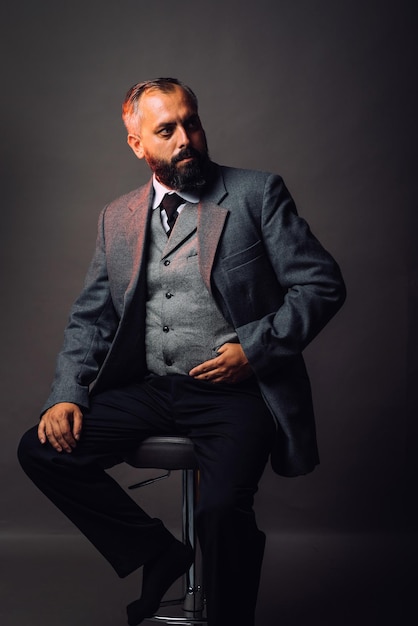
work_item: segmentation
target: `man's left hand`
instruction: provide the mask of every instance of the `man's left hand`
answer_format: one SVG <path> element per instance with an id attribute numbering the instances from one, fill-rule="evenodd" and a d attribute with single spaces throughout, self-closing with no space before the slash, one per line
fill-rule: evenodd
<path id="1" fill-rule="evenodd" d="M 218 356 L 199 365 L 190 370 L 189 375 L 196 379 L 213 383 L 223 383 L 234 384 L 249 378 L 253 373 L 242 347 L 239 343 L 226 343 L 218 349 Z"/>

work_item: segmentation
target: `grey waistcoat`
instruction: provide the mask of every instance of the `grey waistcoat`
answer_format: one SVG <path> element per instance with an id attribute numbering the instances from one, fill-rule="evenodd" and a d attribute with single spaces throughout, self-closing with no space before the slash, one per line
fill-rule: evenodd
<path id="1" fill-rule="evenodd" d="M 237 342 L 237 336 L 233 328 L 226 322 L 204 283 L 199 270 L 197 240 L 197 205 L 188 203 L 181 213 L 169 239 L 162 226 L 159 209 L 153 211 L 147 272 L 146 337 L 146 355 L 148 371 L 158 375 L 175 374 L 187 374 L 195 366 L 209 359 L 216 357 L 217 350 L 224 342 Z"/>

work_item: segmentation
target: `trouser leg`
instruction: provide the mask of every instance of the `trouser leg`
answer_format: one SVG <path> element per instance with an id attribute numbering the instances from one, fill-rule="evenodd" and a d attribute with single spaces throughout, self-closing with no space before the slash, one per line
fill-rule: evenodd
<path id="1" fill-rule="evenodd" d="M 19 457 L 23 468 L 36 485 L 72 520 L 106 558 L 120 576 L 125 576 L 147 561 L 153 559 L 175 540 L 159 520 L 150 518 L 103 469 L 117 463 L 129 448 L 133 448 L 146 437 L 153 434 L 183 433 L 193 438 L 201 472 L 200 497 L 197 510 L 197 527 L 203 555 L 205 588 L 208 600 L 208 617 L 210 626 L 254 626 L 254 615 L 264 547 L 264 535 L 257 527 L 253 507 L 253 499 L 267 459 L 274 430 L 272 418 L 263 401 L 255 383 L 246 382 L 241 385 L 213 385 L 184 377 L 155 377 L 151 382 L 101 394 L 93 400 L 91 410 L 84 416 L 82 438 L 71 454 L 57 452 L 47 444 L 43 446 L 38 442 L 35 427 L 24 436 L 19 447 Z"/>
<path id="2" fill-rule="evenodd" d="M 82 437 L 73 453 L 57 452 L 48 444 L 41 445 L 38 440 L 36 427 L 28 431 L 23 437 L 19 445 L 18 456 L 23 469 L 42 492 L 72 521 L 103 555 L 121 577 L 127 575 L 170 545 L 174 538 L 158 519 L 153 519 L 140 508 L 105 470 L 121 460 L 124 451 L 135 445 L 150 434 L 158 432 L 158 428 L 165 428 L 161 414 L 152 401 L 137 387 L 105 393 L 93 400 L 91 410 L 84 415 Z"/>
<path id="3" fill-rule="evenodd" d="M 256 604 L 265 544 L 265 534 L 258 529 L 253 507 L 255 494 L 267 461 L 275 427 L 270 413 L 266 407 L 256 384 L 251 382 L 236 386 L 198 384 L 194 398 L 189 389 L 190 381 L 185 381 L 183 393 L 181 425 L 189 424 L 187 412 L 194 424 L 189 427 L 188 434 L 193 439 L 200 469 L 199 497 L 196 513 L 196 524 L 203 557 L 204 583 L 207 600 L 208 621 L 210 626 L 230 626 L 235 623 L 241 626 L 254 626 Z"/>
<path id="4" fill-rule="evenodd" d="M 245 483 L 235 482 L 218 464 L 217 471 L 219 477 L 211 476 L 207 478 L 203 469 L 200 487 L 200 499 L 197 511 L 197 529 L 203 555 L 204 577 L 204 584 L 208 602 L 208 610 L 209 624 L 215 626 L 229 626 L 234 623 L 244 626 L 254 626 L 255 614 L 265 543 L 265 534 L 258 529 L 252 503 L 256 485 L 249 482 Z"/>

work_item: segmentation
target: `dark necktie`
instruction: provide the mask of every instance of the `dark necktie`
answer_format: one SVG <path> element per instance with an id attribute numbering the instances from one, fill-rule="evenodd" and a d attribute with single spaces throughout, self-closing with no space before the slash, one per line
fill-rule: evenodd
<path id="1" fill-rule="evenodd" d="M 169 228 L 167 235 L 170 235 L 175 222 L 178 216 L 177 207 L 182 204 L 186 201 L 175 193 L 170 194 L 166 193 L 162 201 L 160 206 L 165 210 L 167 217 Z"/>

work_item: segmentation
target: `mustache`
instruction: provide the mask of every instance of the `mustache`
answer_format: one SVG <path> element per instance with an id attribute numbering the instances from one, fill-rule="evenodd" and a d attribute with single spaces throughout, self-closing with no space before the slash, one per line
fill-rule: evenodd
<path id="1" fill-rule="evenodd" d="M 201 153 L 197 150 L 191 147 L 187 148 L 184 148 L 184 149 L 180 151 L 178 155 L 172 158 L 172 163 L 175 164 L 180 161 L 187 158 L 196 158 L 200 160 L 202 157 Z"/>

